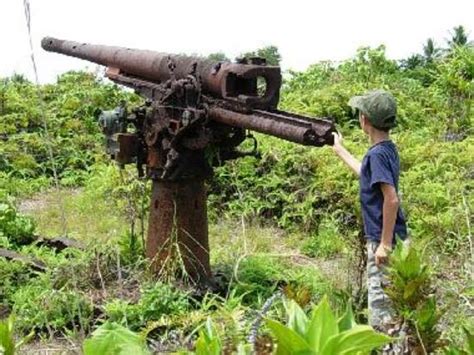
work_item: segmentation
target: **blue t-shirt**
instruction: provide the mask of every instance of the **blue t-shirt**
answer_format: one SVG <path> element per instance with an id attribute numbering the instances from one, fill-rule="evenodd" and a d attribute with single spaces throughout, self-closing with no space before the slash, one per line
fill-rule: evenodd
<path id="1" fill-rule="evenodd" d="M 379 242 L 381 238 L 383 221 L 383 194 L 381 190 L 380 183 L 385 183 L 394 186 L 398 194 L 398 187 L 400 166 L 398 153 L 395 144 L 388 140 L 377 143 L 370 148 L 364 157 L 361 165 L 360 184 L 360 197 L 364 226 L 365 235 L 367 239 Z M 394 240 L 395 242 L 395 235 L 404 240 L 407 234 L 406 222 L 401 208 L 399 208 L 394 229 Z"/>

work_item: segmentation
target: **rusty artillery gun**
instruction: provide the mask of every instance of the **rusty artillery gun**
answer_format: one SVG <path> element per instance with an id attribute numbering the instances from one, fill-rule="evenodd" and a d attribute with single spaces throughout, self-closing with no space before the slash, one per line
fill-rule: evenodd
<path id="1" fill-rule="evenodd" d="M 128 112 L 123 104 L 115 110 L 102 113 L 100 121 L 107 139 L 107 151 L 120 164 L 136 163 L 139 176 L 148 176 L 153 182 L 146 250 L 156 274 L 164 272 L 167 262 L 173 259 L 177 251 L 182 257 L 186 271 L 194 281 L 206 283 L 211 277 L 208 236 L 206 180 L 212 175 L 212 167 L 223 162 L 256 152 L 256 141 L 248 131 L 256 131 L 303 145 L 320 146 L 333 143 L 334 126 L 330 119 L 311 118 L 278 110 L 279 95 L 282 79 L 279 66 L 268 66 L 263 58 L 244 58 L 235 62 L 218 62 L 198 57 L 166 54 L 152 51 L 81 43 L 46 37 L 42 41 L 42 46 L 45 50 L 79 58 L 106 66 L 106 77 L 115 82 L 133 89 L 147 100 L 145 104 Z M 254 140 L 254 151 L 244 152 L 236 148 L 247 138 Z"/>

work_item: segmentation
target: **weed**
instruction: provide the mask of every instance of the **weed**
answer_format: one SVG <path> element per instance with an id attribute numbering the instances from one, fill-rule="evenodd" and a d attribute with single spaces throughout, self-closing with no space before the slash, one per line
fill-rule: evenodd
<path id="1" fill-rule="evenodd" d="M 444 354 L 447 355 L 464 355 L 473 354 L 474 352 L 474 332 L 465 327 L 463 327 L 463 329 L 465 337 L 465 342 L 464 346 L 460 347 L 459 347 L 452 345 L 449 346 L 444 349 Z"/>
<path id="2" fill-rule="evenodd" d="M 391 338 L 385 335 L 376 333 L 370 326 L 356 325 L 351 308 L 349 304 L 346 311 L 338 320 L 330 308 L 327 298 L 325 296 L 317 307 L 313 310 L 311 317 L 308 317 L 295 301 L 286 302 L 285 306 L 288 320 L 286 325 L 274 320 L 268 319 L 267 325 L 277 341 L 277 353 L 284 354 L 291 354 L 298 353 L 328 355 L 351 353 L 368 353 L 372 350 L 390 342 Z"/>
<path id="3" fill-rule="evenodd" d="M 106 314 L 111 321 L 124 325 L 133 330 L 137 330 L 147 325 L 148 322 L 157 321 L 163 317 L 169 315 L 182 315 L 191 309 L 191 304 L 186 294 L 170 285 L 158 282 L 159 283 L 148 284 L 143 286 L 140 299 L 136 304 L 132 304 L 126 301 L 116 299 L 105 305 L 105 310 Z"/>
<path id="4" fill-rule="evenodd" d="M 18 341 L 16 341 L 15 336 L 15 316 L 11 314 L 8 318 L 0 320 L 0 349 L 4 355 L 14 355 L 19 348 L 25 343 L 27 343 L 34 335 L 34 331 L 30 332 L 27 336 L 23 337 Z"/>
<path id="5" fill-rule="evenodd" d="M 220 338 L 218 336 L 210 318 L 208 318 L 205 325 L 202 330 L 199 331 L 199 336 L 196 342 L 195 348 L 196 347 L 195 351 L 196 355 L 220 355 L 222 352 L 222 344 Z"/>
<path id="6" fill-rule="evenodd" d="M 16 290 L 10 298 L 13 304 L 13 311 L 17 316 L 17 326 L 19 331 L 26 333 L 33 329 L 38 332 L 47 333 L 51 338 L 57 333 L 63 333 L 67 334 L 70 329 L 78 333 L 87 334 L 91 324 L 92 310 L 92 306 L 89 300 L 82 294 L 76 291 L 62 290 L 54 290 L 46 275 L 35 280 L 29 284 L 21 287 Z"/>
<path id="7" fill-rule="evenodd" d="M 320 257 L 327 258 L 335 255 L 345 250 L 345 244 L 338 227 L 338 222 L 333 219 L 324 218 L 320 223 L 317 229 L 309 236 L 304 239 L 302 250 L 306 255 L 313 257 Z"/>
<path id="8" fill-rule="evenodd" d="M 386 291 L 392 302 L 395 311 L 408 325 L 413 335 L 414 348 L 422 349 L 426 352 L 432 352 L 441 346 L 440 337 L 440 331 L 437 329 L 441 313 L 437 306 L 431 283 L 432 275 L 431 271 L 427 264 L 423 261 L 424 257 L 422 253 L 414 246 L 409 246 L 399 241 L 396 247 L 390 258 L 390 265 L 388 269 L 388 276 L 390 283 Z"/>
<path id="9" fill-rule="evenodd" d="M 36 238 L 34 234 L 35 228 L 35 224 L 32 218 L 19 214 L 13 204 L 12 200 L 7 199 L 5 200 L 0 200 L 0 245 L 3 245 L 16 247 L 33 242 Z"/>

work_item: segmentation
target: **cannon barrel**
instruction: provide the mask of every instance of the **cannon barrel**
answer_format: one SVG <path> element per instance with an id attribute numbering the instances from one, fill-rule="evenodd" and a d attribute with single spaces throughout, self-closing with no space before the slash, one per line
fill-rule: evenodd
<path id="1" fill-rule="evenodd" d="M 119 69 L 121 73 L 159 84 L 173 78 L 180 79 L 185 78 L 190 74 L 198 75 L 202 82 L 203 92 L 220 98 L 237 100 L 254 108 L 269 109 L 276 108 L 278 103 L 279 91 L 281 84 L 281 75 L 280 68 L 276 66 L 268 66 L 260 62 L 245 64 L 226 62 L 218 62 L 196 56 L 175 55 L 146 50 L 134 49 L 114 46 L 98 45 L 58 39 L 46 36 L 42 41 L 42 46 L 44 50 L 79 58 L 112 68 Z M 257 78 L 262 78 L 265 82 L 265 90 L 261 95 L 257 93 Z"/>
<path id="2" fill-rule="evenodd" d="M 293 114 L 276 110 L 272 111 L 253 110 L 251 114 L 245 114 L 232 111 L 217 107 L 211 107 L 209 111 L 210 118 L 215 121 L 229 125 L 234 127 L 238 127 L 277 137 L 285 140 L 304 145 L 317 146 L 322 146 L 326 144 L 332 144 L 334 139 L 331 132 L 335 132 L 334 125 L 329 119 L 322 119 L 314 120 L 301 115 Z"/>

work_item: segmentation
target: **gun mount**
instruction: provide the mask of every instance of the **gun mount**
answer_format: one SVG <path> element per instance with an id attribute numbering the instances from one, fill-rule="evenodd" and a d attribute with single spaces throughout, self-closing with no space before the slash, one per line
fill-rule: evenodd
<path id="1" fill-rule="evenodd" d="M 194 281 L 207 282 L 210 277 L 207 212 L 206 206 L 207 198 L 204 181 L 212 175 L 212 167 L 228 160 L 255 153 L 257 149 L 250 152 L 243 152 L 237 148 L 247 138 L 253 139 L 256 148 L 256 141 L 248 131 L 256 131 L 300 144 L 319 147 L 333 142 L 332 132 L 336 131 L 331 120 L 322 118 L 311 118 L 278 110 L 279 94 L 282 81 L 280 67 L 267 65 L 263 58 L 244 58 L 237 63 L 213 61 L 198 57 L 166 54 L 152 51 L 81 43 L 47 37 L 42 40 L 42 46 L 45 50 L 79 58 L 106 66 L 106 77 L 115 82 L 133 89 L 148 100 L 145 105 L 135 108 L 129 114 L 123 104 L 113 111 L 104 111 L 99 120 L 106 138 L 108 154 L 120 164 L 136 163 L 139 176 L 146 176 L 154 181 L 150 210 L 146 253 L 158 275 L 163 273 L 167 263 L 174 255 L 174 246 L 178 245 L 187 272 Z"/>

